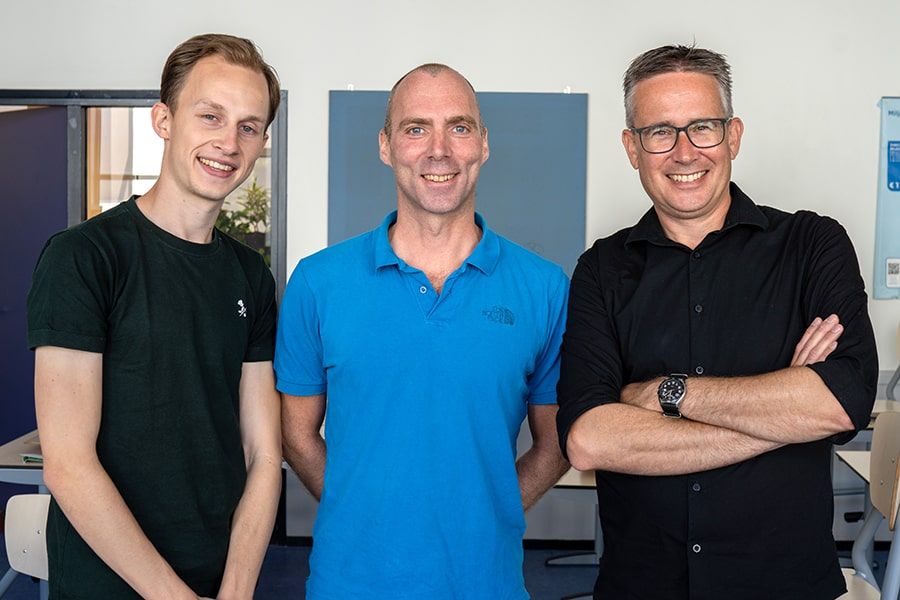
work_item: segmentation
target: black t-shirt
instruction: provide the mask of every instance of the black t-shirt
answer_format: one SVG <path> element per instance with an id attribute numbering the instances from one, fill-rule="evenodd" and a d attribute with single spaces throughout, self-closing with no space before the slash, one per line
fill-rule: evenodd
<path id="1" fill-rule="evenodd" d="M 845 329 L 837 348 L 826 361 L 811 365 L 842 405 L 858 429 L 867 425 L 875 394 L 878 364 L 864 286 L 851 242 L 837 221 L 804 211 L 792 214 L 756 205 L 732 183 L 732 202 L 723 229 L 709 234 L 694 251 L 666 238 L 653 209 L 635 226 L 598 241 L 580 259 L 572 279 L 567 326 L 561 354 L 558 425 L 563 452 L 572 423 L 589 408 L 618 401 L 622 386 L 671 373 L 688 373 L 691 377 L 755 375 L 789 367 L 796 344 L 813 318 L 837 314 Z M 835 598 L 844 587 L 832 536 L 831 439 L 789 445 L 730 466 L 689 475 L 652 477 L 597 471 L 597 489 L 605 546 L 595 593 L 598 598 L 730 599 L 818 600 Z"/>
<path id="2" fill-rule="evenodd" d="M 103 353 L 102 417 L 97 442 L 98 457 L 148 538 L 178 574 L 200 595 L 215 596 L 223 574 L 233 512 L 243 492 L 246 476 L 239 421 L 239 385 L 243 363 L 273 359 L 275 318 L 275 289 L 273 277 L 259 254 L 216 230 L 210 244 L 196 244 L 173 236 L 153 224 L 139 211 L 134 199 L 49 239 L 38 262 L 28 298 L 28 346 L 56 346 Z M 67 598 L 129 598 L 137 595 L 93 553 L 53 502 L 48 523 L 51 597 Z"/>

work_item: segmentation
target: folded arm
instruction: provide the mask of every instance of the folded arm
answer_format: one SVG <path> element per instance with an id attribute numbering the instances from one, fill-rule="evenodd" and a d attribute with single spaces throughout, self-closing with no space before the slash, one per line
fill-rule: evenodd
<path id="1" fill-rule="evenodd" d="M 757 438 L 783 444 L 813 441 L 853 429 L 854 425 L 841 404 L 819 376 L 806 366 L 825 359 L 837 346 L 837 341 L 843 331 L 835 314 L 824 320 L 815 319 L 798 344 L 790 367 L 769 373 L 742 377 L 710 377 L 688 378 L 686 385 L 687 390 L 681 408 L 682 417 L 706 424 L 729 429 Z M 664 378 L 656 378 L 650 381 L 631 384 L 623 388 L 621 399 L 623 403 L 653 411 L 660 411 L 656 388 Z"/>
<path id="2" fill-rule="evenodd" d="M 196 596 L 157 551 L 144 533 L 100 462 L 95 450 L 101 417 L 102 391 L 102 354 L 44 345 L 36 350 L 35 367 L 35 403 L 44 464 L 45 483 L 70 522 L 85 541 L 104 562 L 144 598 L 196 600 Z"/>

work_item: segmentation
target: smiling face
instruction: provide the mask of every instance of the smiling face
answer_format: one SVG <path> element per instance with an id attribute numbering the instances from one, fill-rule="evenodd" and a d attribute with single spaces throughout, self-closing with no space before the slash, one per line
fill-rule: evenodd
<path id="1" fill-rule="evenodd" d="M 643 187 L 652 200 L 663 227 L 671 223 L 697 222 L 707 224 L 714 230 L 722 226 L 730 204 L 729 183 L 731 175 L 731 162 L 738 154 L 743 127 L 741 119 L 735 118 L 728 122 L 723 143 L 711 148 L 701 149 L 694 147 L 684 133 L 679 133 L 676 145 L 669 153 L 651 154 L 642 149 L 638 135 L 628 129 L 623 132 L 622 139 L 629 159 L 633 167 L 638 170 Z M 634 126 L 638 128 L 661 124 L 682 127 L 697 119 L 725 117 L 717 82 L 711 75 L 688 72 L 670 72 L 651 77 L 636 84 L 634 94 Z"/>
<path id="2" fill-rule="evenodd" d="M 394 170 L 398 194 L 398 210 L 441 215 L 474 210 L 475 190 L 480 167 L 488 159 L 489 151 L 486 131 L 481 128 L 479 111 L 472 89 L 459 74 L 449 69 L 444 69 L 433 75 L 425 71 L 416 71 L 407 76 L 396 89 L 391 105 L 390 137 L 382 130 L 379 135 L 380 156 L 382 161 Z"/>
<path id="3" fill-rule="evenodd" d="M 159 102 L 152 110 L 154 130 L 166 141 L 159 182 L 170 193 L 186 199 L 191 197 L 220 202 L 247 178 L 262 151 L 267 138 L 265 130 L 269 104 L 267 84 L 263 75 L 248 68 L 229 63 L 219 56 L 213 55 L 199 60 L 190 71 L 178 96 L 175 110 Z"/>

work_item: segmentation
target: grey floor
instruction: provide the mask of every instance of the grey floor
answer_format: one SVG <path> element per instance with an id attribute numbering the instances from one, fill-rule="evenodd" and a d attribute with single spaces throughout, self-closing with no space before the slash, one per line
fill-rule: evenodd
<path id="1" fill-rule="evenodd" d="M 545 567 L 545 560 L 553 556 L 570 552 L 565 550 L 526 550 L 524 565 L 526 587 L 534 600 L 558 600 L 562 597 L 591 591 L 596 573 L 596 567 Z M 304 583 L 308 573 L 308 547 L 298 547 L 270 546 L 263 566 L 256 598 L 261 599 L 304 599 Z M 37 600 L 39 587 L 30 578 L 19 576 L 2 600 Z M 0 538 L 0 576 L 8 569 L 1 535 Z M 887 552 L 876 552 L 875 558 L 877 565 L 886 562 Z M 881 567 L 877 567 L 875 573 L 877 578 L 881 577 Z"/>

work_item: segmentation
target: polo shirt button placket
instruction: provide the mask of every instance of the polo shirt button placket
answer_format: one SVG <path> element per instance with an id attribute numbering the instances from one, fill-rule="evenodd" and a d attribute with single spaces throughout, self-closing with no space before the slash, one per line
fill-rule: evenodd
<path id="1" fill-rule="evenodd" d="M 419 290 L 421 294 L 426 294 L 428 290 L 426 286 L 422 285 L 423 286 L 420 286 Z"/>
<path id="2" fill-rule="evenodd" d="M 702 549 L 700 544 L 696 544 L 696 543 L 692 546 L 692 550 L 695 554 L 699 554 L 700 553 Z"/>

